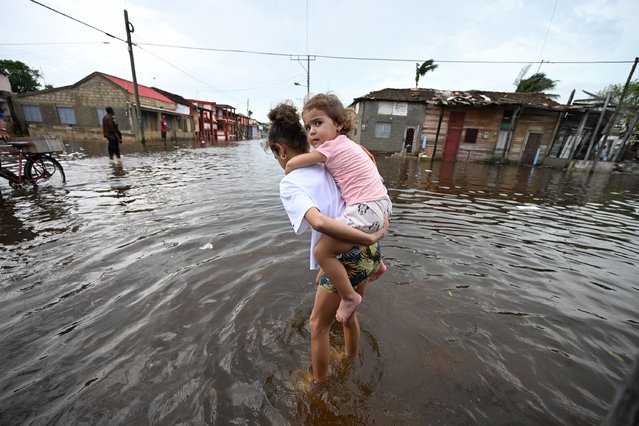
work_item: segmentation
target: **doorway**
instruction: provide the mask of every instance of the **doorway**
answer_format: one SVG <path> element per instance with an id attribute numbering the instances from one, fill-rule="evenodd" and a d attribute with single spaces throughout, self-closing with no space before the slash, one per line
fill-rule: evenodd
<path id="1" fill-rule="evenodd" d="M 524 151 L 522 157 L 521 164 L 534 165 L 536 160 L 537 152 L 540 146 L 543 134 L 541 133 L 529 133 Z"/>
<path id="2" fill-rule="evenodd" d="M 403 151 L 406 153 L 411 153 L 413 149 L 415 133 L 416 130 L 415 127 L 407 127 L 405 133 L 405 137 L 403 147 Z"/>
<path id="3" fill-rule="evenodd" d="M 448 129 L 444 149 L 442 156 L 442 161 L 455 161 L 458 152 L 465 119 L 465 112 L 451 112 L 448 121 Z"/>

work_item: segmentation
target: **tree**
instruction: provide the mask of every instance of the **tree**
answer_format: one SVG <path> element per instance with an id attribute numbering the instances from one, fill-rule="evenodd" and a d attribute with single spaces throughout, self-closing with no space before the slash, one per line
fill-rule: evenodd
<path id="1" fill-rule="evenodd" d="M 619 121 L 625 129 L 631 126 L 635 118 L 635 114 L 639 113 L 639 79 L 637 79 L 628 83 L 628 89 L 623 101 L 622 107 L 627 108 L 627 110 L 621 110 Z M 625 83 L 621 84 L 612 84 L 601 90 L 596 95 L 604 100 L 609 92 L 611 95 L 611 102 L 618 105 Z M 636 123 L 632 133 L 639 132 L 639 123 Z"/>
<path id="2" fill-rule="evenodd" d="M 39 71 L 28 67 L 27 65 L 20 61 L 6 60 L 0 60 L 0 72 L 8 76 L 12 89 L 16 93 L 24 93 L 39 90 L 40 86 L 38 79 L 42 77 Z"/>
<path id="3" fill-rule="evenodd" d="M 558 80 L 553 80 L 547 77 L 545 73 L 541 72 L 536 73 L 525 79 L 525 77 L 531 65 L 526 65 L 520 72 L 514 83 L 516 87 L 515 92 L 526 93 L 544 93 L 547 91 L 555 89 Z M 559 97 L 558 95 L 552 94 L 547 94 L 548 97 L 553 98 Z"/>
<path id="4" fill-rule="evenodd" d="M 434 64 L 434 62 L 431 58 L 423 63 L 422 62 L 421 67 L 418 62 L 416 65 L 416 73 L 415 77 L 416 87 L 417 88 L 420 77 L 423 77 L 426 73 L 430 71 L 434 71 L 439 66 L 436 64 Z"/>
<path id="5" fill-rule="evenodd" d="M 639 109 L 639 79 L 631 81 L 628 86 L 628 90 L 624 99 L 623 106 L 636 109 Z M 602 98 L 605 98 L 609 92 L 611 95 L 611 101 L 614 103 L 618 103 L 620 97 L 623 90 L 624 84 L 611 84 L 596 94 Z"/>

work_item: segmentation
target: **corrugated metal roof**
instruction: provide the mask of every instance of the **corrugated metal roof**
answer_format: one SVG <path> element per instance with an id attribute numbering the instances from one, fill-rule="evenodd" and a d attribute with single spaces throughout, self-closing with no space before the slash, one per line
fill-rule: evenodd
<path id="1" fill-rule="evenodd" d="M 487 105 L 506 105 L 510 104 L 517 105 L 525 105 L 540 108 L 550 108 L 562 106 L 542 93 L 527 93 L 501 92 L 470 90 L 465 91 L 457 90 L 413 89 L 401 89 L 387 88 L 377 91 L 370 92 L 366 95 L 354 99 L 354 103 L 363 100 L 400 101 L 408 102 L 427 103 L 442 105 L 486 106 Z"/>
<path id="2" fill-rule="evenodd" d="M 139 96 L 158 100 L 169 103 L 175 103 L 175 102 L 162 94 L 156 91 L 149 87 L 139 84 L 138 85 L 138 92 Z M 134 94 L 134 86 L 132 82 L 113 76 L 103 73 L 100 74 L 103 76 L 126 90 L 131 94 Z"/>

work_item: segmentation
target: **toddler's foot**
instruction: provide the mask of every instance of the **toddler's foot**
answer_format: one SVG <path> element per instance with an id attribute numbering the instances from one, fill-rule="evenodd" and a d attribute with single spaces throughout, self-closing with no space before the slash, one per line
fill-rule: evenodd
<path id="1" fill-rule="evenodd" d="M 371 282 L 371 283 L 375 281 L 383 275 L 387 270 L 387 268 L 384 262 L 382 261 L 380 261 L 380 266 L 376 272 L 371 276 L 369 282 Z"/>
<path id="2" fill-rule="evenodd" d="M 343 324 L 353 313 L 361 302 L 363 298 L 358 293 L 354 293 L 353 298 L 349 300 L 341 299 L 336 315 L 336 320 Z"/>

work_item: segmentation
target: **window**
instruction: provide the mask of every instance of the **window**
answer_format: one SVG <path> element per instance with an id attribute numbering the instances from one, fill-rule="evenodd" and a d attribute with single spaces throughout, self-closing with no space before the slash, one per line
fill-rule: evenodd
<path id="1" fill-rule="evenodd" d="M 76 124 L 76 120 L 75 115 L 73 108 L 67 107 L 57 107 L 58 116 L 60 124 Z"/>
<path id="2" fill-rule="evenodd" d="M 99 126 L 102 126 L 103 122 L 103 119 L 106 114 L 106 109 L 104 108 L 96 108 L 96 111 L 98 123 Z"/>
<path id="3" fill-rule="evenodd" d="M 390 138 L 391 128 L 391 123 L 376 123 L 375 128 L 375 137 L 378 138 Z"/>
<path id="4" fill-rule="evenodd" d="M 32 106 L 24 105 L 23 107 L 23 111 L 25 116 L 25 120 L 27 121 L 34 122 L 43 122 L 42 117 L 39 106 Z"/>
<path id="5" fill-rule="evenodd" d="M 378 105 L 378 114 L 381 115 L 392 115 L 393 109 L 393 105 L 395 105 L 391 102 L 379 102 Z"/>
<path id="6" fill-rule="evenodd" d="M 464 139 L 464 143 L 476 143 L 478 133 L 478 129 L 474 129 L 468 128 L 470 129 L 466 129 L 465 137 Z"/>
<path id="7" fill-rule="evenodd" d="M 380 101 L 378 104 L 378 114 L 381 115 L 408 116 L 408 103 L 404 102 L 397 102 Z"/>
<path id="8" fill-rule="evenodd" d="M 393 106 L 393 110 L 392 114 L 396 116 L 407 116 L 408 112 L 408 104 L 404 102 L 396 102 Z"/>

